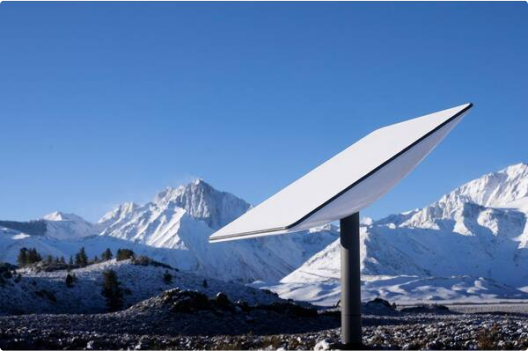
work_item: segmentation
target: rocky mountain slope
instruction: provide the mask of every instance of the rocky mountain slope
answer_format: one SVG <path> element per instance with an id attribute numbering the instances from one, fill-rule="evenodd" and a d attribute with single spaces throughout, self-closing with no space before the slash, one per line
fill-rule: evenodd
<path id="1" fill-rule="evenodd" d="M 528 298 L 523 292 L 528 284 L 528 271 L 524 269 L 528 264 L 527 242 L 528 238 L 527 216 L 528 182 L 528 164 L 518 164 L 498 172 L 485 175 L 458 188 L 427 207 L 388 217 L 362 226 L 361 231 L 361 265 L 364 278 L 364 294 L 367 299 L 377 295 L 393 300 L 406 299 L 430 300 L 441 299 L 467 300 L 499 298 Z M 283 296 L 328 304 L 334 304 L 339 298 L 339 274 L 340 260 L 339 243 L 336 241 L 307 261 L 304 265 L 281 280 L 282 284 L 272 287 Z"/>

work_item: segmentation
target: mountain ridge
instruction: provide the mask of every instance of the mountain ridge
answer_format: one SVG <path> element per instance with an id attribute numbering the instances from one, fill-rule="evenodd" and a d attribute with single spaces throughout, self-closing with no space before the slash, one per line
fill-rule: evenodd
<path id="1" fill-rule="evenodd" d="M 327 292 L 322 286 L 332 289 L 334 299 L 339 287 L 339 231 L 335 226 L 329 225 L 298 233 L 227 243 L 209 244 L 207 239 L 217 228 L 251 208 L 246 202 L 229 193 L 218 191 L 202 180 L 196 180 L 184 186 L 166 188 L 157 194 L 151 202 L 141 205 L 130 202 L 122 204 L 106 214 L 96 223 L 90 223 L 77 216 L 56 212 L 41 220 L 51 232 L 38 236 L 1 227 L 0 246 L 6 248 L 0 255 L 0 260 L 14 261 L 20 247 L 35 245 L 45 250 L 44 254 L 71 255 L 83 244 L 90 255 L 99 254 L 106 248 L 126 247 L 182 269 L 195 272 L 199 275 L 243 282 L 262 281 L 269 286 L 280 280 L 282 285 L 274 287 L 288 296 L 296 296 L 287 288 L 295 286 L 295 291 L 310 291 L 309 295 L 318 300 Z M 430 296 L 405 287 L 444 282 L 479 292 L 480 296 L 511 296 L 528 289 L 528 274 L 521 268 L 528 264 L 528 165 L 521 163 L 490 173 L 461 185 L 435 202 L 422 208 L 388 216 L 379 220 L 363 219 L 361 223 L 361 268 L 371 297 L 377 289 L 396 299 Z M 431 299 L 446 296 L 445 289 L 429 287 Z M 458 295 L 474 298 L 475 294 L 464 294 Z M 68 238 L 68 230 L 75 234 Z M 403 291 L 399 296 L 392 291 Z"/>

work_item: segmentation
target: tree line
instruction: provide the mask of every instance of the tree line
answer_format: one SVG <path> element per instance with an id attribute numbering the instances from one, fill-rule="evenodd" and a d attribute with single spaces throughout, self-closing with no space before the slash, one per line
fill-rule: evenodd
<path id="1" fill-rule="evenodd" d="M 57 264 L 66 265 L 68 269 L 73 268 L 81 268 L 93 264 L 111 260 L 114 256 L 113 252 L 108 248 L 101 253 L 100 258 L 97 254 L 90 260 L 84 247 L 81 247 L 77 253 L 69 258 L 68 264 L 63 256 L 56 256 L 48 255 L 43 259 L 42 255 L 34 248 L 26 248 L 21 248 L 17 257 L 17 263 L 19 267 L 25 267 L 30 266 L 36 263 L 43 262 L 48 265 Z M 133 250 L 120 248 L 116 252 L 115 258 L 118 261 L 126 260 L 135 256 Z"/>
<path id="2" fill-rule="evenodd" d="M 54 257 L 48 254 L 45 258 L 34 248 L 24 248 L 20 249 L 17 261 L 19 267 L 27 267 L 42 262 L 45 264 L 58 264 L 57 270 L 64 269 L 68 270 L 64 283 L 66 288 L 73 288 L 76 286 L 78 279 L 75 273 L 70 269 L 89 266 L 91 264 L 108 261 L 114 259 L 120 261 L 133 258 L 135 262 L 144 265 L 148 264 L 153 261 L 145 256 L 140 256 L 136 257 L 133 250 L 120 248 L 116 250 L 115 255 L 109 247 L 103 251 L 100 256 L 96 255 L 90 260 L 84 247 L 81 247 L 75 255 L 70 256 L 68 263 L 63 256 Z M 117 311 L 122 309 L 124 305 L 124 295 L 129 294 L 130 290 L 123 287 L 115 271 L 111 269 L 105 269 L 102 273 L 102 286 L 101 293 L 104 297 L 109 311 Z M 173 276 L 167 268 L 162 276 L 163 282 L 169 285 L 173 283 Z M 203 280 L 203 287 L 207 289 L 208 285 L 207 280 Z"/>

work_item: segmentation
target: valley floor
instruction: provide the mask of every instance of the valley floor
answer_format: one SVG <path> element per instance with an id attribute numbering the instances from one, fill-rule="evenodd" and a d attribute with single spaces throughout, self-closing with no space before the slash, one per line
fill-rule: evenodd
<path id="1" fill-rule="evenodd" d="M 193 313 L 164 313 L 158 307 L 154 313 L 148 305 L 114 313 L 87 315 L 29 315 L 0 317 L 0 349 L 265 349 L 320 349 L 339 348 L 339 315 L 337 311 L 321 313 L 315 316 L 309 314 L 267 310 L 231 311 L 218 309 Z M 493 313 L 466 313 L 461 313 L 416 311 L 412 313 L 401 312 L 370 314 L 364 316 L 363 338 L 366 348 L 377 349 L 526 349 L 528 345 L 528 313 L 513 313 L 511 308 L 502 313 L 495 308 Z M 472 305 L 472 311 L 478 311 L 478 306 Z"/>

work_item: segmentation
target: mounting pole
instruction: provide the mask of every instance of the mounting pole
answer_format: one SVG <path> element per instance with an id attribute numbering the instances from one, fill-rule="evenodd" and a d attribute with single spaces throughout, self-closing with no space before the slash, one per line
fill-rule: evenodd
<path id="1" fill-rule="evenodd" d="M 361 304 L 361 286 L 360 263 L 360 219 L 359 212 L 358 212 L 340 220 L 341 263 L 341 339 L 343 345 L 350 349 L 356 349 L 361 347 L 362 343 Z"/>

